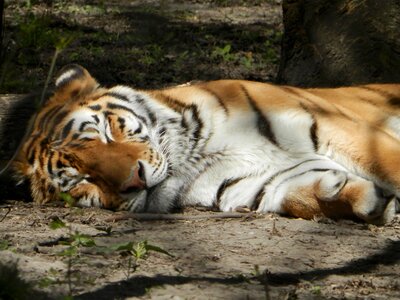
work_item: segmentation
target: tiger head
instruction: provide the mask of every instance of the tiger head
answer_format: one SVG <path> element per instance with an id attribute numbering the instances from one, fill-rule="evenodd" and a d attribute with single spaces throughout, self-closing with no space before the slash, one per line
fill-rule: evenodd
<path id="1" fill-rule="evenodd" d="M 94 78 L 82 66 L 72 65 L 64 68 L 60 73 L 55 82 L 56 87 L 53 96 L 46 102 L 32 121 L 29 132 L 13 164 L 13 168 L 19 181 L 29 180 L 32 197 L 36 203 L 46 203 L 59 198 L 61 193 L 68 193 L 82 206 L 97 206 L 107 208 L 117 208 L 134 199 L 141 192 L 156 185 L 166 178 L 168 166 L 165 156 L 160 149 L 160 138 L 156 132 L 154 116 L 150 116 L 143 105 L 146 95 L 124 86 L 117 86 L 109 89 L 100 87 Z"/>

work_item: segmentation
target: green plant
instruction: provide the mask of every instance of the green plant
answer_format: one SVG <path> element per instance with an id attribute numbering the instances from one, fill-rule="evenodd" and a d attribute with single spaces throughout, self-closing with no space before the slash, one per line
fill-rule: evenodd
<path id="1" fill-rule="evenodd" d="M 49 84 L 53 75 L 54 69 L 56 62 L 57 59 L 59 55 L 68 45 L 72 40 L 72 36 L 68 37 L 64 36 L 59 38 L 57 42 L 55 44 L 55 50 L 51 63 L 47 78 L 46 79 L 45 83 L 40 100 L 40 103 L 38 103 L 38 106 L 41 106 L 43 104 L 44 100 L 48 87 Z"/>
<path id="2" fill-rule="evenodd" d="M 226 62 L 234 60 L 235 56 L 231 52 L 231 45 L 229 44 L 227 44 L 223 47 L 215 47 L 212 52 L 211 54 L 211 58 L 215 59 L 216 58 L 222 58 L 223 61 Z"/>
<path id="3" fill-rule="evenodd" d="M 169 252 L 157 246 L 150 244 L 146 241 L 142 241 L 137 243 L 130 242 L 119 244 L 115 244 L 108 246 L 98 246 L 92 237 L 81 233 L 78 231 L 73 231 L 71 226 L 66 225 L 62 220 L 57 217 L 50 222 L 49 227 L 54 230 L 56 229 L 65 228 L 68 230 L 68 235 L 66 240 L 58 242 L 60 243 L 58 244 L 68 246 L 63 250 L 57 254 L 67 258 L 67 272 L 65 275 L 66 282 L 68 285 L 68 297 L 72 297 L 73 291 L 73 273 L 75 264 L 81 255 L 81 247 L 92 247 L 99 253 L 108 253 L 117 252 L 128 257 L 127 262 L 126 277 L 129 278 L 132 273 L 136 271 L 139 265 L 138 262 L 146 258 L 149 252 L 157 252 L 172 256 Z M 54 278 L 57 277 L 56 276 L 43 278 L 40 282 L 40 286 L 45 287 L 54 284 L 60 284 L 65 283 Z M 65 198 L 69 199 L 69 197 L 64 195 Z"/>
<path id="4" fill-rule="evenodd" d="M 73 207 L 76 203 L 76 199 L 74 198 L 68 193 L 61 192 L 59 195 L 59 198 L 64 202 L 66 207 Z"/>
<path id="5" fill-rule="evenodd" d="M 6 240 L 0 240 L 0 251 L 7 250 L 9 247 L 9 242 Z"/>
<path id="6" fill-rule="evenodd" d="M 248 53 L 244 53 L 246 54 L 240 58 L 240 60 L 241 64 L 245 66 L 246 68 L 250 69 L 252 66 L 254 61 L 252 52 L 246 52 Z"/>
<path id="7" fill-rule="evenodd" d="M 311 286 L 311 289 L 310 287 L 311 293 L 312 293 L 316 295 L 321 295 L 321 286 L 315 285 L 317 286 Z"/>
<path id="8" fill-rule="evenodd" d="M 67 225 L 60 219 L 57 217 L 48 225 L 52 230 L 63 228 L 68 228 L 68 237 L 66 241 L 60 241 L 59 243 L 68 247 L 61 252 L 57 254 L 67 258 L 67 272 L 65 276 L 67 281 L 69 294 L 67 296 L 71 297 L 73 293 L 72 279 L 73 280 L 72 276 L 73 266 L 80 254 L 80 247 L 92 247 L 96 245 L 92 237 L 83 234 L 77 231 L 73 232 L 72 227 Z"/>
<path id="9" fill-rule="evenodd" d="M 151 44 L 143 50 L 143 52 L 139 55 L 141 56 L 139 60 L 139 62 L 147 66 L 148 66 L 159 63 L 164 60 L 164 51 L 162 47 L 160 45 L 156 44 Z"/>
<path id="10" fill-rule="evenodd" d="M 139 263 L 138 265 L 139 260 L 143 259 L 147 256 L 150 251 L 162 253 L 167 255 L 172 256 L 169 252 L 157 246 L 150 244 L 146 241 L 143 241 L 138 243 L 128 242 L 126 243 L 113 245 L 108 248 L 112 251 L 117 251 L 128 256 L 126 275 L 126 278 L 129 279 L 130 275 L 138 269 Z"/>

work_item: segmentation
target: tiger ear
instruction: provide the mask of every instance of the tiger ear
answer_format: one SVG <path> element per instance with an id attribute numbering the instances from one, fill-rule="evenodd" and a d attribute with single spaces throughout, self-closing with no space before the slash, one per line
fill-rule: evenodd
<path id="1" fill-rule="evenodd" d="M 75 64 L 71 64 L 66 66 L 61 69 L 55 81 L 56 91 L 55 89 L 55 94 L 59 100 L 63 99 L 65 101 L 79 96 L 83 96 L 88 94 L 92 92 L 99 87 L 99 85 L 86 69 L 79 65 Z"/>

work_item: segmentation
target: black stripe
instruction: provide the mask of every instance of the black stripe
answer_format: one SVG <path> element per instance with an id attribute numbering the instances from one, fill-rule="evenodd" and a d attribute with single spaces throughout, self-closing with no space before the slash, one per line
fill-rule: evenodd
<path id="1" fill-rule="evenodd" d="M 257 118 L 256 123 L 257 128 L 260 134 L 267 138 L 271 143 L 279 147 L 279 145 L 273 132 L 272 131 L 269 120 L 263 115 L 261 111 L 257 106 L 254 100 L 249 94 L 246 88 L 242 85 L 241 84 L 241 88 L 246 97 L 248 102 L 256 115 Z"/>
<path id="2" fill-rule="evenodd" d="M 79 141 L 94 141 L 97 139 L 86 137 L 82 137 L 84 138 L 79 139 Z"/>
<path id="3" fill-rule="evenodd" d="M 96 124 L 99 124 L 100 120 L 98 116 L 96 115 L 92 115 L 92 118 L 95 120 Z"/>
<path id="4" fill-rule="evenodd" d="M 311 116 L 313 122 L 310 128 L 310 138 L 313 145 L 314 151 L 317 151 L 319 148 L 318 128 L 318 124 L 313 114 L 311 113 L 310 112 L 308 107 L 302 103 L 300 103 L 300 107 L 308 114 Z"/>
<path id="5" fill-rule="evenodd" d="M 182 128 L 183 128 L 185 132 L 187 132 L 189 128 L 189 125 L 184 117 L 182 115 L 182 118 L 180 124 Z"/>
<path id="6" fill-rule="evenodd" d="M 234 179 L 230 178 L 231 179 L 225 179 L 220 185 L 217 191 L 216 196 L 216 200 L 215 205 L 219 210 L 220 206 L 221 198 L 226 190 L 230 187 L 238 183 L 242 180 L 246 178 L 245 177 L 241 177 L 239 178 Z"/>
<path id="7" fill-rule="evenodd" d="M 36 149 L 35 144 L 37 141 L 39 137 L 38 135 L 35 135 L 31 136 L 31 139 L 27 147 L 26 146 L 27 157 L 28 155 L 28 160 L 30 164 L 33 164 L 35 156 Z"/>
<path id="8" fill-rule="evenodd" d="M 65 187 L 68 186 L 69 182 L 70 181 L 66 178 L 64 179 L 62 179 L 61 184 L 60 183 L 61 187 Z"/>
<path id="9" fill-rule="evenodd" d="M 137 103 L 141 104 L 142 108 L 146 111 L 146 113 L 150 120 L 151 124 L 151 125 L 155 125 L 157 121 L 156 115 L 152 112 L 146 104 L 145 102 L 145 98 L 139 95 L 136 95 L 136 99 Z"/>
<path id="10" fill-rule="evenodd" d="M 257 210 L 265 194 L 265 187 L 271 183 L 274 179 L 283 174 L 293 170 L 302 165 L 305 163 L 313 161 L 318 161 L 315 159 L 310 159 L 297 164 L 289 168 L 280 171 L 274 174 L 267 179 L 266 180 L 257 194 L 252 205 L 251 210 Z M 286 181 L 297 176 L 298 175 L 302 175 L 308 172 L 313 171 L 326 170 L 324 169 L 312 169 L 301 173 L 302 174 L 297 174 L 289 178 L 288 178 L 281 182 L 281 183 Z"/>
<path id="11" fill-rule="evenodd" d="M 310 128 L 310 137 L 313 144 L 314 151 L 317 151 L 319 147 L 319 141 L 317 133 L 318 129 L 318 124 L 314 118 L 313 119 L 313 123 L 311 127 Z"/>
<path id="12" fill-rule="evenodd" d="M 309 94 L 317 98 L 321 98 L 321 97 L 317 95 L 312 93 L 312 90 L 304 89 L 298 89 L 293 87 L 287 86 L 280 86 L 281 89 L 286 92 L 295 96 L 296 96 L 296 100 L 301 107 L 308 112 L 311 113 L 310 110 L 316 113 L 326 115 L 330 114 L 330 112 L 321 106 L 317 99 L 312 99 L 306 95 L 304 94 Z M 311 107 L 308 107 L 307 104 L 312 105 Z M 301 90 L 304 93 L 300 93 Z M 305 103 L 306 101 L 308 103 L 306 104 Z"/>
<path id="13" fill-rule="evenodd" d="M 56 188 L 52 185 L 49 185 L 48 188 L 48 193 L 50 194 L 54 194 L 56 192 Z"/>
<path id="14" fill-rule="evenodd" d="M 47 166 L 47 170 L 49 175 L 52 175 L 53 171 L 52 164 L 52 160 L 54 156 L 54 152 L 52 151 L 51 151 L 48 158 Z"/>
<path id="15" fill-rule="evenodd" d="M 116 114 L 110 111 L 103 111 L 104 118 L 105 117 L 108 121 L 108 117 L 112 115 L 114 115 Z"/>
<path id="16" fill-rule="evenodd" d="M 108 143 L 112 143 L 113 142 L 111 138 L 105 133 L 106 141 Z"/>
<path id="17" fill-rule="evenodd" d="M 130 101 L 126 95 L 121 94 L 114 91 L 112 92 L 108 92 L 104 95 L 107 96 L 109 96 L 125 102 L 130 102 Z"/>
<path id="18" fill-rule="evenodd" d="M 180 102 L 178 100 L 171 98 L 171 97 L 161 93 L 159 94 L 158 94 L 163 100 L 160 101 L 164 101 L 169 107 L 170 108 L 176 112 L 180 113 L 181 115 L 186 109 L 190 108 L 190 106 Z"/>
<path id="19" fill-rule="evenodd" d="M 133 134 L 137 134 L 141 133 L 142 129 L 142 127 L 143 127 L 141 123 L 137 123 L 139 124 L 139 126 L 133 133 Z"/>
<path id="20" fill-rule="evenodd" d="M 61 106 L 56 106 L 50 109 L 40 118 L 38 126 L 42 131 L 44 129 L 49 119 L 51 119 L 54 115 L 55 114 L 63 107 Z"/>
<path id="21" fill-rule="evenodd" d="M 308 159 L 310 160 L 303 161 L 297 164 L 286 169 L 280 171 L 274 174 L 266 180 L 264 186 L 272 182 L 274 179 L 283 174 L 293 170 L 302 165 L 305 163 L 314 161 L 318 161 L 318 159 Z"/>
<path id="22" fill-rule="evenodd" d="M 252 205 L 250 209 L 253 211 L 259 210 L 258 209 L 260 204 L 265 194 L 265 187 L 266 183 L 262 185 L 262 187 L 257 194 L 254 199 Z"/>
<path id="23" fill-rule="evenodd" d="M 58 126 L 69 113 L 68 111 L 64 111 L 62 112 L 56 116 L 55 116 L 53 121 L 52 119 L 52 125 L 54 126 Z"/>
<path id="24" fill-rule="evenodd" d="M 201 131 L 202 131 L 204 125 L 201 119 L 200 120 L 199 112 L 197 106 L 193 105 L 190 108 L 193 117 L 195 122 L 196 122 L 196 128 L 194 132 L 193 133 L 194 140 L 195 142 L 193 148 L 194 148 L 197 146 L 199 139 L 201 135 Z"/>
<path id="25" fill-rule="evenodd" d="M 333 169 L 321 168 L 316 168 L 314 169 L 310 169 L 301 173 L 296 174 L 283 180 L 284 181 L 280 182 L 276 188 L 277 189 L 283 184 L 288 181 L 292 179 L 303 175 L 312 172 L 325 172 Z"/>
<path id="26" fill-rule="evenodd" d="M 42 194 L 42 199 L 45 200 L 46 200 L 47 196 L 46 198 L 47 187 L 46 180 L 43 178 L 41 178 L 40 181 L 40 190 Z"/>
<path id="27" fill-rule="evenodd" d="M 157 119 L 154 113 L 150 111 L 148 107 L 143 105 L 143 109 L 144 108 L 149 119 L 152 126 L 156 125 Z M 147 126 L 147 122 L 143 122 L 146 124 Z"/>
<path id="28" fill-rule="evenodd" d="M 58 159 L 56 163 L 56 165 L 57 169 L 61 169 L 65 167 L 67 167 L 67 165 L 65 165 L 61 159 L 62 159 L 62 157 L 58 157 Z"/>
<path id="29" fill-rule="evenodd" d="M 79 131 L 82 132 L 84 130 L 85 126 L 89 124 L 93 124 L 93 123 L 89 121 L 85 121 L 81 123 L 79 127 Z"/>
<path id="30" fill-rule="evenodd" d="M 44 159 L 47 155 L 48 149 L 47 150 L 48 144 L 48 137 L 44 138 L 40 141 L 40 150 L 39 154 L 38 159 L 41 169 L 44 169 L 44 165 L 45 163 Z"/>
<path id="31" fill-rule="evenodd" d="M 375 88 L 368 86 L 363 86 L 359 88 L 361 88 L 378 94 L 383 97 L 388 99 L 387 102 L 389 105 L 397 107 L 400 107 L 400 96 L 377 88 Z"/>
<path id="32" fill-rule="evenodd" d="M 103 107 L 99 104 L 94 105 L 88 106 L 91 110 L 96 111 L 100 111 L 102 108 Z"/>
<path id="33" fill-rule="evenodd" d="M 140 94 L 136 94 L 135 97 L 135 101 L 140 104 L 143 104 L 145 102 L 145 98 L 143 98 Z"/>
<path id="34" fill-rule="evenodd" d="M 204 86 L 200 86 L 202 87 L 200 88 L 209 93 L 216 98 L 219 104 L 224 111 L 227 116 L 229 114 L 229 110 L 227 108 L 225 104 L 219 96 L 219 95 L 210 89 Z"/>
<path id="35" fill-rule="evenodd" d="M 71 119 L 64 127 L 61 134 L 60 138 L 63 140 L 68 136 L 71 131 L 73 125 L 75 121 L 75 119 Z"/>
<path id="36" fill-rule="evenodd" d="M 143 123 L 147 124 L 147 122 L 145 118 L 136 114 L 132 109 L 123 105 L 113 103 L 109 102 L 107 104 L 107 108 L 110 109 L 118 109 L 126 111 L 130 113 L 136 117 L 136 118 L 140 119 Z"/>
<path id="37" fill-rule="evenodd" d="M 118 121 L 120 125 L 119 126 L 119 127 L 121 131 L 122 133 L 126 125 L 125 124 L 125 119 L 121 117 L 118 117 L 117 121 Z"/>

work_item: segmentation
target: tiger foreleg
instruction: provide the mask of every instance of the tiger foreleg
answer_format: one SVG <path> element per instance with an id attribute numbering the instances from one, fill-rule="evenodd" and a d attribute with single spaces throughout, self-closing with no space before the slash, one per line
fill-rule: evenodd
<path id="1" fill-rule="evenodd" d="M 286 193 L 282 199 L 282 208 L 283 212 L 293 216 L 308 219 L 318 216 L 323 216 L 336 219 L 345 218 L 358 218 L 370 223 L 384 223 L 390 221 L 393 217 L 395 213 L 395 199 L 394 195 L 388 194 L 382 189 L 374 184 L 373 182 L 343 171 L 330 170 L 321 173 L 316 178 L 314 173 L 310 178 L 308 184 L 306 179 L 297 178 L 288 184 Z"/>
<path id="2" fill-rule="evenodd" d="M 352 218 L 358 218 L 371 223 L 384 223 L 390 221 L 393 217 L 395 213 L 395 202 L 394 195 L 386 194 L 386 192 L 372 182 L 347 172 L 339 170 L 329 170 L 325 171 L 311 171 L 288 179 L 278 184 L 271 191 L 271 188 L 267 189 L 258 209 L 259 212 L 274 211 L 305 219 L 311 219 L 318 216 L 323 216 L 335 219 Z"/>

